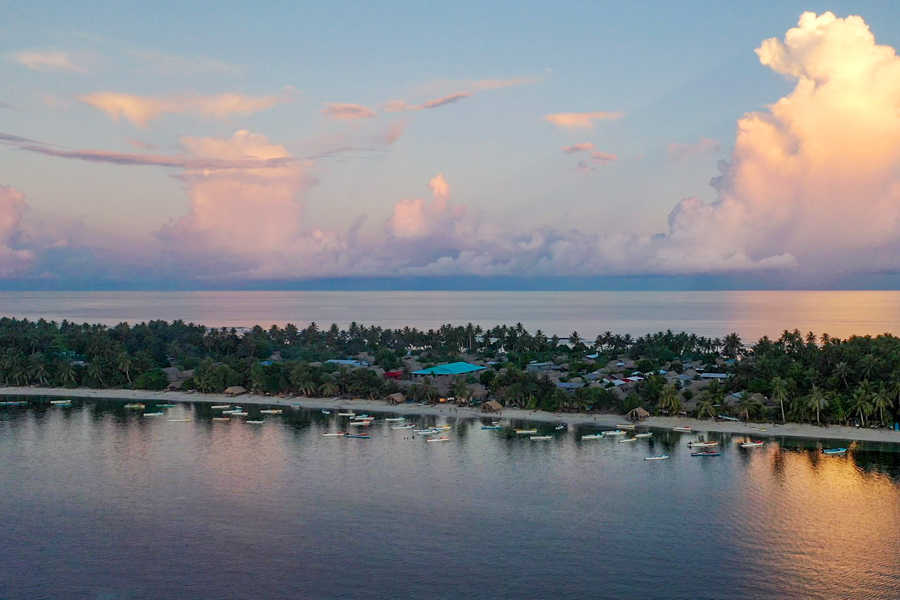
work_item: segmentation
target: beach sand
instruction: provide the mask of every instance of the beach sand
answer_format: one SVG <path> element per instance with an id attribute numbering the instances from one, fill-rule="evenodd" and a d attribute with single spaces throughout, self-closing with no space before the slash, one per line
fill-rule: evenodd
<path id="1" fill-rule="evenodd" d="M 172 391 L 122 390 L 108 389 L 102 390 L 78 388 L 1 387 L 0 396 L 47 396 L 77 398 L 118 399 L 130 401 L 145 401 L 167 403 L 184 403 L 205 402 L 219 404 L 237 403 L 247 405 L 297 406 L 314 409 L 332 409 L 345 408 L 368 412 L 386 412 L 401 415 L 432 415 L 466 419 L 486 418 L 523 420 L 609 427 L 626 422 L 624 415 L 571 413 L 554 413 L 506 408 L 499 414 L 482 412 L 474 408 L 439 404 L 426 406 L 415 404 L 390 405 L 384 401 L 358 399 L 257 396 L 248 394 L 233 397 L 222 394 L 204 394 Z M 642 425 L 654 428 L 669 429 L 674 426 L 690 426 L 694 432 L 716 432 L 740 434 L 755 438 L 770 437 L 795 437 L 900 443 L 900 433 L 892 430 L 835 426 L 822 427 L 809 424 L 793 423 L 786 424 L 700 420 L 696 419 L 653 416 L 643 421 Z"/>

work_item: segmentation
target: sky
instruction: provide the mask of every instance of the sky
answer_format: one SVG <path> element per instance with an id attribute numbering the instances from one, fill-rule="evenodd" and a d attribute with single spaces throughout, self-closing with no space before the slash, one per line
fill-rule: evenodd
<path id="1" fill-rule="evenodd" d="M 612 289 L 897 287 L 900 264 L 900 105 L 900 4 L 892 1 L 844 2 L 790 1 L 498 2 L 111 2 L 87 0 L 80 3 L 34 2 L 0 4 L 0 289 L 284 289 L 318 287 L 348 289 Z"/>

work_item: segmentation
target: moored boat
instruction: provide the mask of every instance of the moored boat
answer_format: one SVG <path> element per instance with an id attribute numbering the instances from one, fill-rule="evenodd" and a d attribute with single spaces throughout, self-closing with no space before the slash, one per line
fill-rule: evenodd
<path id="1" fill-rule="evenodd" d="M 688 442 L 687 446 L 690 448 L 703 448 L 714 447 L 718 446 L 718 441 L 694 441 L 692 442 Z"/>
<path id="2" fill-rule="evenodd" d="M 634 424 L 618 424 L 617 423 L 616 428 L 622 430 L 632 430 L 636 429 Z"/>
<path id="3" fill-rule="evenodd" d="M 406 420 L 405 417 L 393 417 L 389 418 L 384 418 L 385 422 L 402 422 Z"/>
<path id="4" fill-rule="evenodd" d="M 690 426 L 675 426 L 671 429 L 676 432 L 691 432 L 692 430 Z"/>
<path id="5" fill-rule="evenodd" d="M 637 442 L 638 440 L 637 438 L 633 437 L 629 438 L 625 438 L 618 440 L 618 443 L 626 443 Z"/>
<path id="6" fill-rule="evenodd" d="M 605 436 L 604 435 L 603 433 L 596 433 L 594 434 L 590 434 L 584 435 L 580 438 L 583 440 L 587 440 L 600 439 Z"/>
<path id="7" fill-rule="evenodd" d="M 235 411 L 228 413 L 233 417 L 239 417 L 248 416 L 248 412 L 240 411 Z"/>
<path id="8" fill-rule="evenodd" d="M 413 429 L 415 425 L 411 424 L 405 424 L 401 425 L 392 425 L 391 428 L 393 430 L 406 430 Z"/>
<path id="9" fill-rule="evenodd" d="M 444 436 L 442 437 L 434 438 L 430 438 L 426 439 L 426 442 L 442 442 L 449 441 L 449 437 Z"/>
<path id="10" fill-rule="evenodd" d="M 331 412 L 330 410 L 322 409 L 321 412 L 322 414 L 329 415 L 331 414 Z"/>
<path id="11" fill-rule="evenodd" d="M 177 418 L 175 419 L 167 419 L 167 422 L 191 422 L 193 418 Z"/>
<path id="12" fill-rule="evenodd" d="M 365 439 L 369 439 L 371 436 L 368 434 L 353 434 L 347 433 L 344 437 L 348 438 Z"/>
<path id="13" fill-rule="evenodd" d="M 124 405 L 124 408 L 129 409 L 138 410 L 142 410 L 145 408 L 145 404 L 141 403 L 129 403 Z"/>
<path id="14" fill-rule="evenodd" d="M 537 429 L 516 429 L 514 430 L 517 435 L 530 435 L 538 433 Z"/>
<path id="15" fill-rule="evenodd" d="M 644 433 L 639 433 L 635 434 L 634 438 L 640 439 L 652 437 L 653 434 L 650 432 L 642 432 Z"/>
<path id="16" fill-rule="evenodd" d="M 351 427 L 367 427 L 371 425 L 371 422 L 367 421 L 354 421 L 347 424 L 347 425 Z"/>
<path id="17" fill-rule="evenodd" d="M 660 454 L 662 455 L 649 456 L 644 458 L 645 461 L 660 460 L 666 460 L 670 457 L 669 456 L 668 454 Z"/>
<path id="18" fill-rule="evenodd" d="M 481 428 L 483 430 L 501 430 L 503 426 L 497 425 L 489 425 L 491 426 L 486 425 L 482 425 Z"/>
<path id="19" fill-rule="evenodd" d="M 227 417 L 214 417 L 213 416 L 212 421 L 223 422 L 228 422 L 231 420 Z"/>
<path id="20" fill-rule="evenodd" d="M 754 441 L 742 442 L 738 445 L 742 448 L 750 448 L 763 446 L 765 442 L 758 440 L 752 440 Z"/>
<path id="21" fill-rule="evenodd" d="M 264 420 L 257 420 L 249 419 L 246 421 L 244 421 L 248 424 L 263 424 L 264 422 Z"/>
<path id="22" fill-rule="evenodd" d="M 164 415 L 166 413 L 160 412 L 150 412 L 148 413 L 143 413 L 142 417 L 155 417 Z"/>
<path id="23" fill-rule="evenodd" d="M 51 400 L 50 403 L 52 405 L 60 405 L 69 404 L 72 402 L 69 400 Z"/>
<path id="24" fill-rule="evenodd" d="M 274 415 L 283 414 L 283 410 L 281 409 L 263 409 L 265 410 L 260 410 L 260 414 L 265 414 Z"/>
<path id="25" fill-rule="evenodd" d="M 536 441 L 545 441 L 553 439 L 553 436 L 545 435 L 541 436 L 530 436 L 529 440 Z"/>
<path id="26" fill-rule="evenodd" d="M 616 430 L 602 432 L 604 436 L 624 436 L 626 432 L 618 429 Z"/>
<path id="27" fill-rule="evenodd" d="M 847 448 L 842 447 L 838 448 L 823 449 L 823 454 L 832 455 L 844 454 L 847 452 Z"/>
<path id="28" fill-rule="evenodd" d="M 351 411 L 352 412 L 340 412 L 336 414 L 339 416 L 347 416 L 351 417 L 355 416 L 355 413 Z"/>
<path id="29" fill-rule="evenodd" d="M 323 433 L 322 435 L 326 437 L 338 437 L 348 435 L 346 432 L 329 432 L 327 433 Z"/>
<path id="30" fill-rule="evenodd" d="M 562 423 L 556 426 L 556 430 L 565 430 L 566 428 L 566 424 Z"/>
<path id="31" fill-rule="evenodd" d="M 156 406 L 159 408 L 166 408 L 166 409 L 170 408 L 174 408 L 178 405 L 172 404 L 160 404 Z"/>
<path id="32" fill-rule="evenodd" d="M 691 455 L 693 457 L 706 457 L 719 456 L 721 453 L 717 450 L 706 450 L 704 451 L 696 452 L 692 452 Z"/>
<path id="33" fill-rule="evenodd" d="M 213 410 L 226 410 L 231 408 L 231 405 L 212 405 L 210 408 Z"/>

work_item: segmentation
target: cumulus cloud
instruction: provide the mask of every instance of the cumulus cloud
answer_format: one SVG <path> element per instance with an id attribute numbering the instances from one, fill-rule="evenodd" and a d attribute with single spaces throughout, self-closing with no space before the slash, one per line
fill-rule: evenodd
<path id="1" fill-rule="evenodd" d="M 9 55 L 11 61 L 36 71 L 64 71 L 82 73 L 89 71 L 89 62 L 86 56 L 64 51 L 23 51 Z"/>
<path id="2" fill-rule="evenodd" d="M 244 116 L 270 108 L 276 105 L 295 100 L 298 94 L 295 90 L 286 89 L 283 93 L 276 95 L 253 97 L 240 94 L 230 93 L 202 96 L 171 96 L 153 97 L 114 92 L 99 92 L 81 96 L 80 100 L 106 113 L 115 121 L 124 118 L 142 127 L 149 121 L 155 119 L 164 114 L 195 114 L 207 117 L 222 118 L 233 116 Z"/>
<path id="3" fill-rule="evenodd" d="M 320 111 L 323 115 L 336 120 L 348 120 L 376 118 L 377 114 L 375 111 L 362 105 L 345 103 L 327 103 L 325 108 Z"/>
<path id="4" fill-rule="evenodd" d="M 717 140 L 701 137 L 699 141 L 695 144 L 671 142 L 667 145 L 667 153 L 670 161 L 674 162 L 692 155 L 703 155 L 720 151 L 720 145 Z"/>
<path id="5" fill-rule="evenodd" d="M 34 259 L 34 254 L 31 250 L 18 247 L 19 239 L 21 235 L 21 220 L 27 209 L 24 194 L 9 187 L 0 185 L 0 275 L 5 277 L 18 274 L 24 271 Z"/>
<path id="6" fill-rule="evenodd" d="M 615 120 L 622 117 L 626 114 L 621 111 L 614 112 L 558 113 L 547 115 L 542 118 L 556 126 L 568 129 L 592 129 L 594 125 L 594 121 L 601 120 Z"/>

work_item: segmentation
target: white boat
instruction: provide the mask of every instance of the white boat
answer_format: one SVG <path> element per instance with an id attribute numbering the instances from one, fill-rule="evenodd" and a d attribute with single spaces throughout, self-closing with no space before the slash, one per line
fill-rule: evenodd
<path id="1" fill-rule="evenodd" d="M 214 405 L 210 407 L 213 410 L 223 410 L 230 409 L 232 405 Z"/>
<path id="2" fill-rule="evenodd" d="M 764 441 L 758 441 L 754 440 L 754 441 L 747 442 L 743 442 L 738 445 L 742 448 L 748 448 L 759 447 L 764 445 Z"/>
<path id="3" fill-rule="evenodd" d="M 565 430 L 566 428 L 566 424 L 560 424 L 556 426 L 556 430 Z"/>
<path id="4" fill-rule="evenodd" d="M 616 427 L 617 429 L 626 430 L 634 430 L 636 425 L 632 424 L 617 424 Z"/>
<path id="5" fill-rule="evenodd" d="M 434 433 L 433 429 L 429 428 L 425 429 L 420 429 L 412 431 L 416 434 L 425 434 Z"/>
<path id="6" fill-rule="evenodd" d="M 607 431 L 603 432 L 604 437 L 605 436 L 621 436 L 625 435 L 626 432 L 622 430 L 615 430 L 611 431 Z"/>
<path id="7" fill-rule="evenodd" d="M 553 439 L 553 436 L 545 435 L 541 435 L 543 436 L 530 436 L 529 440 L 536 441 L 545 441 Z"/>
<path id="8" fill-rule="evenodd" d="M 443 436 L 445 437 L 434 438 L 430 438 L 426 439 L 426 442 L 444 442 L 449 441 L 449 437 Z"/>
<path id="9" fill-rule="evenodd" d="M 142 410 L 145 408 L 145 404 L 141 403 L 130 403 L 123 406 L 125 407 L 123 408 L 137 410 Z"/>
<path id="10" fill-rule="evenodd" d="M 645 461 L 658 460 L 667 460 L 670 456 L 666 454 L 662 454 L 662 455 L 651 456 L 647 457 L 644 458 Z"/>
<path id="11" fill-rule="evenodd" d="M 355 413 L 351 411 L 352 412 L 340 412 L 336 414 L 339 416 L 347 416 L 351 417 L 355 416 Z"/>
<path id="12" fill-rule="evenodd" d="M 625 438 L 618 440 L 618 443 L 623 443 L 638 442 L 637 438 L 633 437 L 631 438 Z"/>
<path id="13" fill-rule="evenodd" d="M 530 435 L 538 433 L 537 429 L 517 429 L 513 431 L 518 435 Z"/>
<path id="14" fill-rule="evenodd" d="M 174 419 L 167 419 L 167 422 L 190 422 L 193 420 L 190 418 L 178 418 Z"/>
<path id="15" fill-rule="evenodd" d="M 391 428 L 393 430 L 406 430 L 413 429 L 415 425 L 411 424 L 406 424 L 402 425 L 392 425 Z"/>
<path id="16" fill-rule="evenodd" d="M 331 411 L 329 410 L 323 409 L 321 410 L 322 414 L 329 415 L 331 414 Z"/>
<path id="17" fill-rule="evenodd" d="M 392 418 L 384 418 L 385 422 L 401 422 L 405 421 L 405 417 L 396 417 Z"/>
<path id="18" fill-rule="evenodd" d="M 264 422 L 264 420 L 247 420 L 246 423 L 249 424 L 263 424 Z"/>
<path id="19" fill-rule="evenodd" d="M 227 417 L 214 417 L 213 416 L 212 421 L 223 422 L 227 422 L 231 420 Z"/>
<path id="20" fill-rule="evenodd" d="M 716 441 L 694 441 L 687 444 L 688 448 L 701 448 L 714 447 L 720 444 Z"/>
<path id="21" fill-rule="evenodd" d="M 355 421 L 348 423 L 348 426 L 353 427 L 367 427 L 371 425 L 371 422 L 367 421 Z"/>
<path id="22" fill-rule="evenodd" d="M 141 416 L 146 417 L 154 417 L 161 416 L 165 414 L 164 412 L 153 412 L 149 413 L 145 413 Z"/>
<path id="23" fill-rule="evenodd" d="M 328 432 L 330 433 L 323 433 L 322 435 L 326 437 L 336 437 L 345 436 L 347 432 L 340 432 L 332 433 Z"/>
<path id="24" fill-rule="evenodd" d="M 62 405 L 69 404 L 72 402 L 69 400 L 51 400 L 50 403 L 52 405 Z"/>
<path id="25" fill-rule="evenodd" d="M 673 429 L 671 430 L 678 432 L 690 432 L 692 431 L 691 427 L 687 426 L 676 426 L 671 428 Z"/>
<path id="26" fill-rule="evenodd" d="M 448 425 L 443 425 L 441 426 L 436 426 L 435 429 L 448 430 L 452 429 L 452 426 Z"/>
<path id="27" fill-rule="evenodd" d="M 604 435 L 603 433 L 598 433 L 594 434 L 590 434 L 584 435 L 580 438 L 583 440 L 587 440 L 600 439 L 605 436 Z"/>
<path id="28" fill-rule="evenodd" d="M 247 412 L 237 411 L 236 411 L 228 413 L 232 416 L 235 417 L 247 416 L 248 414 Z"/>
<path id="29" fill-rule="evenodd" d="M 640 439 L 652 437 L 653 434 L 650 432 L 646 432 L 642 433 L 639 433 L 635 434 L 634 438 Z"/>
<path id="30" fill-rule="evenodd" d="M 261 415 L 262 414 L 275 415 L 282 414 L 284 410 L 280 409 L 266 409 L 264 410 L 260 410 Z"/>

